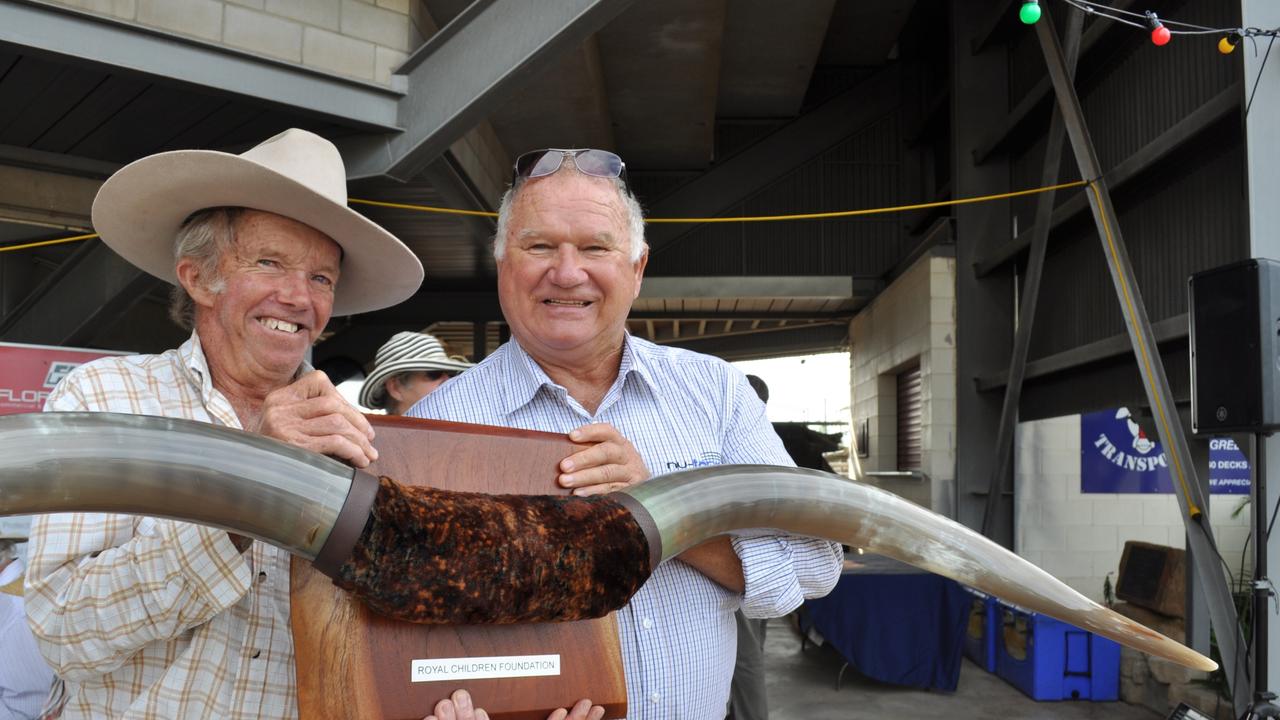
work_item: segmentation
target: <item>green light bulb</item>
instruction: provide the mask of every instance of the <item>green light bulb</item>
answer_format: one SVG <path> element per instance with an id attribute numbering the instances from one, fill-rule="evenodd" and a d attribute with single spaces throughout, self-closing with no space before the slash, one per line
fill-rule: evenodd
<path id="1" fill-rule="evenodd" d="M 1037 0 L 1025 0 L 1021 6 L 1019 13 L 1019 17 L 1022 23 L 1029 25 L 1035 24 L 1041 17 L 1042 11 Z"/>

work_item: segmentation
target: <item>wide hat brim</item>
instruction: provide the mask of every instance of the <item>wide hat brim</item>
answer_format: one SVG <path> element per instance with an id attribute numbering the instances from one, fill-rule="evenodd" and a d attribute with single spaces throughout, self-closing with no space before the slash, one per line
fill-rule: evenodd
<path id="1" fill-rule="evenodd" d="M 378 408 L 383 406 L 386 380 L 397 374 L 414 371 L 432 371 L 461 372 L 473 367 L 473 363 L 442 359 L 424 359 L 418 358 L 392 362 L 376 367 L 364 381 L 358 399 L 360 405 L 367 408 Z"/>
<path id="2" fill-rule="evenodd" d="M 342 247 L 344 253 L 332 311 L 333 316 L 357 314 L 396 305 L 414 295 L 424 278 L 421 262 L 400 240 L 362 215 L 282 173 L 238 155 L 206 150 L 179 150 L 145 157 L 120 169 L 102 185 L 93 203 L 92 220 L 95 229 L 107 245 L 135 266 L 171 284 L 178 284 L 174 269 L 173 242 L 178 229 L 193 212 L 212 207 L 244 207 L 273 213 L 299 221 L 325 234 Z"/>

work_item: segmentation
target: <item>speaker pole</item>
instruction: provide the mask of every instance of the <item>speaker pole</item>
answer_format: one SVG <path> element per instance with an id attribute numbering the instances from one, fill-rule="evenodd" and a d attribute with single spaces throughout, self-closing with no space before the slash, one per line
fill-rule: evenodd
<path id="1" fill-rule="evenodd" d="M 1267 569 L 1267 548 L 1270 528 L 1269 524 L 1266 485 L 1266 434 L 1254 433 L 1254 465 L 1251 485 L 1252 521 L 1252 534 L 1255 541 L 1255 558 L 1252 588 L 1252 647 L 1254 666 L 1254 703 L 1245 719 L 1280 717 L 1280 708 L 1272 703 L 1277 695 L 1268 689 L 1268 607 L 1274 591 Z"/>
<path id="2" fill-rule="evenodd" d="M 1082 178 L 1088 182 L 1086 191 L 1138 365 L 1159 435 L 1168 455 L 1196 576 L 1204 589 L 1211 620 L 1221 650 L 1223 671 L 1231 683 L 1233 714 L 1239 716 L 1249 711 L 1252 699 L 1248 676 L 1252 669 L 1245 655 L 1243 636 L 1237 622 L 1237 614 L 1209 522 L 1205 494 L 1198 481 L 1189 446 L 1173 401 L 1173 396 L 1122 237 L 1112 201 L 1050 13 L 1046 14 L 1034 25 Z M 1237 672 L 1244 682 L 1236 682 Z"/>

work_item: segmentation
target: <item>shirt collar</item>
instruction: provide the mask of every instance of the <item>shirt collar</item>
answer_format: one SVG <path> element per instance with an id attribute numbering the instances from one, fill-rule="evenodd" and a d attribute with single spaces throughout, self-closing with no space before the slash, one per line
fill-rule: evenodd
<path id="1" fill-rule="evenodd" d="M 213 392 L 211 375 L 198 333 L 194 329 L 189 339 L 180 346 L 179 353 L 183 364 L 193 381 L 200 389 L 200 395 L 207 405 Z M 300 376 L 313 370 L 312 366 L 304 360 L 292 379 L 296 380 Z"/>
<path id="2" fill-rule="evenodd" d="M 504 415 L 509 415 L 532 401 L 539 391 L 546 386 L 551 393 L 568 394 L 564 388 L 553 381 L 530 355 L 513 338 L 507 343 L 508 348 L 504 358 L 505 366 L 500 368 L 506 380 L 500 408 Z M 607 402 L 602 404 L 600 410 L 604 409 L 628 378 L 634 375 L 652 388 L 656 387 L 645 356 L 629 333 L 625 333 L 618 375 L 605 397 Z"/>

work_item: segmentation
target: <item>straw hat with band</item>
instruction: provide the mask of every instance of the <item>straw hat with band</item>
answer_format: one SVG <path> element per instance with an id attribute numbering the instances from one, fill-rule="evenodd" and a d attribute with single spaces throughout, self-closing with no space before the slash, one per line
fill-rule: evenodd
<path id="1" fill-rule="evenodd" d="M 400 373 L 415 371 L 438 371 L 458 373 L 474 365 L 470 362 L 449 357 L 438 339 L 430 334 L 415 332 L 401 332 L 396 334 L 376 352 L 374 368 L 363 384 L 359 397 L 359 404 L 368 408 L 384 408 L 387 401 L 385 385 L 388 379 Z"/>
<path id="2" fill-rule="evenodd" d="M 216 207 L 241 207 L 270 212 L 299 221 L 327 235 L 343 249 L 340 279 L 336 287 L 333 316 L 356 314 L 395 305 L 415 294 L 424 276 L 421 262 L 402 242 L 376 224 L 348 207 L 345 169 L 337 148 L 327 140 L 305 130 L 289 129 L 239 155 L 207 150 L 178 150 L 145 157 L 121 168 L 102 185 L 92 206 L 92 223 L 104 242 L 125 259 L 146 272 L 175 285 L 173 239 L 187 217 L 199 210 Z"/>

